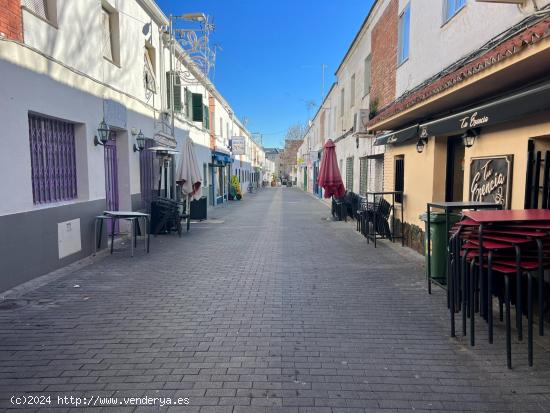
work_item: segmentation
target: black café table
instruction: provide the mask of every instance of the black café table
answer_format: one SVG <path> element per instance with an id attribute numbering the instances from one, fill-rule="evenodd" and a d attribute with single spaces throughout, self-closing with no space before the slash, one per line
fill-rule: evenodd
<path id="1" fill-rule="evenodd" d="M 427 269 L 428 293 L 431 294 L 431 286 L 433 282 L 440 286 L 445 288 L 448 284 L 448 269 L 446 270 L 445 281 L 445 285 L 432 278 L 431 269 L 431 236 L 430 232 L 431 226 L 431 212 L 432 208 L 443 209 L 445 213 L 446 232 L 447 242 L 447 248 L 446 252 L 447 256 L 445 262 L 448 262 L 448 253 L 450 225 L 449 216 L 451 212 L 459 210 L 471 210 L 494 209 L 502 209 L 502 205 L 498 203 L 490 202 L 464 201 L 457 202 L 433 202 L 427 203 L 427 253 Z"/>
<path id="2" fill-rule="evenodd" d="M 111 254 L 113 253 L 114 239 L 115 225 L 115 221 L 119 219 L 132 219 L 136 220 L 143 219 L 145 222 L 145 230 L 147 233 L 146 250 L 149 254 L 150 236 L 150 216 L 149 214 L 133 211 L 105 211 L 102 213 L 106 216 L 111 218 Z M 133 243 L 132 245 L 132 256 L 133 254 Z M 132 243 L 136 241 L 131 240 Z"/>

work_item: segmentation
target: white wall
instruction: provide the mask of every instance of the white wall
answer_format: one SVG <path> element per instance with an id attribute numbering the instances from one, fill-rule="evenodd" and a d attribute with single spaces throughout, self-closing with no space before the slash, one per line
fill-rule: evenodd
<path id="1" fill-rule="evenodd" d="M 396 90 L 398 96 L 417 85 L 467 54 L 478 49 L 489 40 L 529 15 L 532 11 L 530 2 L 524 9 L 514 4 L 492 3 L 479 3 L 474 0 L 466 0 L 466 6 L 448 21 L 444 22 L 443 13 L 445 0 L 399 0 L 399 12 L 410 2 L 411 8 L 410 54 L 408 60 L 398 67 L 396 80 L 397 84 Z M 550 0 L 537 0 L 539 7 L 550 2 Z"/>

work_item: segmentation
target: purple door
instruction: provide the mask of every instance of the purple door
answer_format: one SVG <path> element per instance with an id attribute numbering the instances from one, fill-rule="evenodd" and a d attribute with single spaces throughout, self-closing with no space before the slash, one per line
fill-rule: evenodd
<path id="1" fill-rule="evenodd" d="M 106 210 L 113 211 L 119 210 L 118 189 L 118 176 L 117 161 L 116 138 L 116 134 L 112 132 L 110 138 L 107 142 L 104 147 L 105 182 L 106 194 Z M 109 235 L 111 234 L 111 230 L 109 227 Z"/>

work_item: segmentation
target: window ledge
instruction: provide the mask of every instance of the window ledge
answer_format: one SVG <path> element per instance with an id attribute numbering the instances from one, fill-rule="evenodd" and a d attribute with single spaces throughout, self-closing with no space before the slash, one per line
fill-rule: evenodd
<path id="1" fill-rule="evenodd" d="M 56 22 L 54 22 L 35 13 L 35 12 L 24 5 L 22 5 L 21 8 L 30 14 L 42 21 L 46 23 L 57 30 L 59 29 L 59 28 Z"/>
<path id="2" fill-rule="evenodd" d="M 402 61 L 400 63 L 399 61 L 396 69 L 400 68 L 403 65 L 407 62 L 409 61 L 409 57 L 406 58 Z"/>
<path id="3" fill-rule="evenodd" d="M 451 21 L 466 8 L 466 2 L 461 8 L 456 11 L 453 15 L 446 19 L 444 17 L 444 20 L 440 27 L 441 28 L 445 27 L 450 21 Z"/>
<path id="4" fill-rule="evenodd" d="M 121 68 L 121 65 L 112 60 L 105 56 L 103 56 L 103 60 L 104 59 L 115 66 L 119 68 Z"/>

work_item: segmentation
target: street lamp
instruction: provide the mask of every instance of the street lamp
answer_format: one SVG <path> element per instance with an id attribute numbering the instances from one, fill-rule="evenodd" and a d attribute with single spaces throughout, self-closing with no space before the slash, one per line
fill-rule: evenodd
<path id="1" fill-rule="evenodd" d="M 145 147 L 145 142 L 147 138 L 146 138 L 140 128 L 140 131 L 137 136 L 136 138 L 136 142 L 133 147 L 134 152 L 138 151 L 139 152 L 143 151 Z"/>
<path id="2" fill-rule="evenodd" d="M 104 119 L 103 119 L 100 124 L 97 130 L 98 134 L 98 135 L 94 136 L 94 142 L 95 146 L 100 145 L 104 146 L 108 141 L 109 140 L 110 130 L 109 126 L 106 123 Z M 98 137 L 99 134 L 99 139 Z"/>

